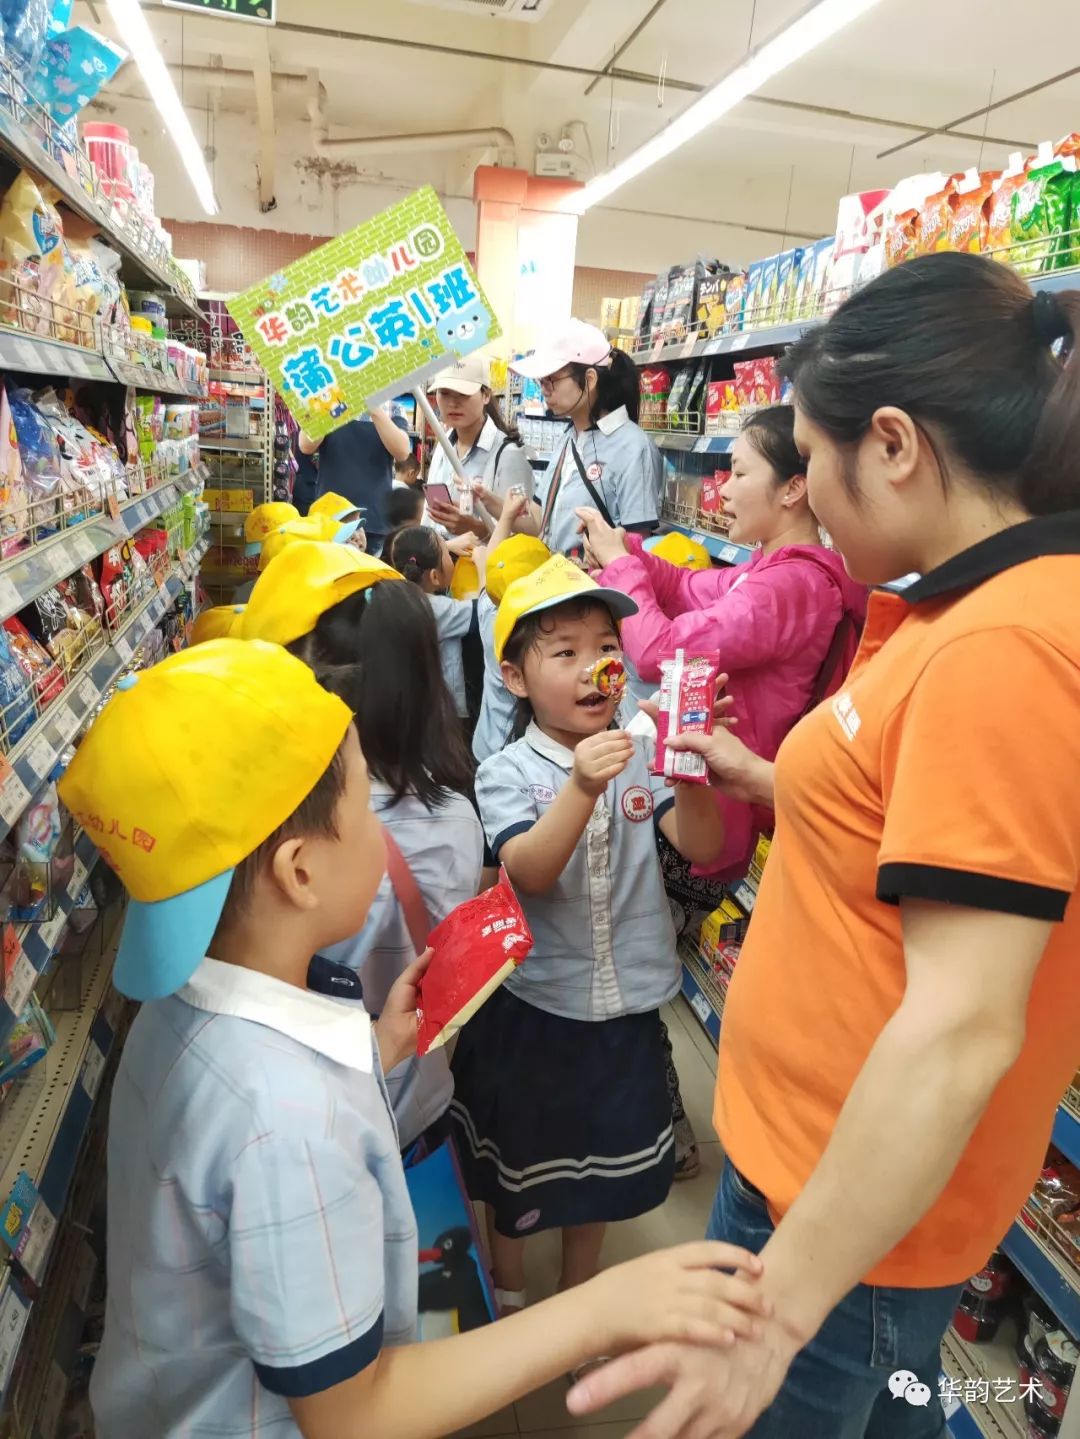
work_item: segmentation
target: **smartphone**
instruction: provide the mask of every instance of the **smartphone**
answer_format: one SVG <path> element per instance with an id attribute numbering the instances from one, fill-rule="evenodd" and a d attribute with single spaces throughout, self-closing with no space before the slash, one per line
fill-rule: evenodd
<path id="1" fill-rule="evenodd" d="M 451 508 L 456 510 L 457 506 L 451 497 L 448 487 L 440 482 L 426 485 L 425 496 L 430 508 L 432 502 Z"/>

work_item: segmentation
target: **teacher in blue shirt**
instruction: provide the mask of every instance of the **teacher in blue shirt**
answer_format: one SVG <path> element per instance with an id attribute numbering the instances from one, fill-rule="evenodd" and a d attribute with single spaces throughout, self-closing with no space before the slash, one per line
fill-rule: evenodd
<path id="1" fill-rule="evenodd" d="M 410 454 L 411 444 L 405 423 L 391 414 L 389 406 L 384 406 L 348 423 L 321 439 L 313 439 L 301 431 L 298 444 L 302 455 L 319 454 L 319 494 L 332 493 L 343 495 L 363 511 L 369 553 L 379 555 L 388 530 L 384 508 L 393 486 L 393 464 Z"/>

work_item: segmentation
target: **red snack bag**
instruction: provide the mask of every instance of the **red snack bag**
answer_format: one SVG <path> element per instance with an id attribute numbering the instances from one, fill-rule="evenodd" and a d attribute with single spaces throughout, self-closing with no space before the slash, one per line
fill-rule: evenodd
<path id="1" fill-rule="evenodd" d="M 722 488 L 728 477 L 728 472 L 722 471 L 711 476 L 707 475 L 703 477 L 701 488 L 700 507 L 702 512 L 712 514 L 720 511 L 722 504 Z"/>
<path id="2" fill-rule="evenodd" d="M 64 689 L 66 682 L 63 672 L 38 641 L 33 638 L 21 620 L 13 616 L 3 622 L 3 628 L 8 632 L 10 647 L 26 679 L 32 683 L 43 706 L 50 704 Z"/>
<path id="3" fill-rule="evenodd" d="M 739 409 L 752 410 L 756 405 L 754 383 L 754 361 L 743 361 L 734 363 L 735 382 L 735 388 Z"/>
<path id="4" fill-rule="evenodd" d="M 417 1053 L 421 1056 L 447 1043 L 533 949 L 533 936 L 505 870 L 501 870 L 498 884 L 454 909 L 428 938 L 434 955 L 421 982 L 418 1000 L 419 1027 Z"/>
<path id="5" fill-rule="evenodd" d="M 653 772 L 672 780 L 708 783 L 708 769 L 704 758 L 694 753 L 669 751 L 666 744 L 668 736 L 689 733 L 711 734 L 713 729 L 713 710 L 716 702 L 719 672 L 719 654 L 713 653 L 688 657 L 685 650 L 680 649 L 671 657 L 662 660 L 657 741 Z"/>

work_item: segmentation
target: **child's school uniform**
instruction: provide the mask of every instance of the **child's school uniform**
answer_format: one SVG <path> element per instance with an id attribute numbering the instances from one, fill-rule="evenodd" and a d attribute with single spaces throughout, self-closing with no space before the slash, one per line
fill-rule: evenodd
<path id="1" fill-rule="evenodd" d="M 484 590 L 477 601 L 478 620 L 484 660 L 483 688 L 480 712 L 473 738 L 472 749 L 477 762 L 481 763 L 503 749 L 510 741 L 518 702 L 503 683 L 501 668 L 494 653 L 494 628 L 498 607 Z"/>
<path id="2" fill-rule="evenodd" d="M 536 942 L 532 953 L 462 1031 L 454 1058 L 455 1098 L 451 1108 L 469 1194 L 492 1205 L 498 1232 L 513 1236 L 548 1228 L 632 1218 L 664 1202 L 674 1172 L 674 1144 L 659 1009 L 678 992 L 680 980 L 674 933 L 657 859 L 653 826 L 675 802 L 663 778 L 650 774 L 653 742 L 637 737 L 633 759 L 600 798 L 569 862 L 553 888 L 542 896 L 519 895 Z M 531 725 L 525 737 L 480 765 L 477 797 L 492 853 L 535 824 L 568 780 L 575 756 Z"/>
<path id="3" fill-rule="evenodd" d="M 463 649 L 463 641 L 479 635 L 476 600 L 458 600 L 442 593 L 428 596 L 436 622 L 443 674 L 454 701 L 457 714 L 465 720 L 468 716 Z"/>
<path id="4" fill-rule="evenodd" d="M 478 817 L 468 797 L 451 793 L 443 804 L 430 809 L 416 794 L 407 794 L 394 804 L 388 786 L 371 780 L 372 806 L 402 852 L 421 894 L 432 928 L 443 920 L 456 906 L 477 895 L 484 859 L 484 836 Z M 326 958 L 361 974 L 365 1006 L 372 1015 L 380 1014 L 393 983 L 415 958 L 415 950 L 404 915 L 388 876 L 383 877 L 363 929 L 351 939 L 323 950 Z M 421 1057 L 415 1055 L 388 1073 L 386 1083 L 403 1151 L 446 1115 L 454 1089 L 445 1047 Z"/>
<path id="5" fill-rule="evenodd" d="M 368 1015 L 362 1006 L 299 989 L 265 975 L 207 959 L 178 994 L 143 1005 L 124 1048 L 111 1101 L 108 1153 L 108 1294 L 104 1336 L 90 1386 L 99 1439 L 177 1439 L 213 1434 L 238 1439 L 301 1439 L 286 1399 L 318 1393 L 359 1373 L 386 1347 L 415 1339 L 417 1295 L 417 1233 Z"/>

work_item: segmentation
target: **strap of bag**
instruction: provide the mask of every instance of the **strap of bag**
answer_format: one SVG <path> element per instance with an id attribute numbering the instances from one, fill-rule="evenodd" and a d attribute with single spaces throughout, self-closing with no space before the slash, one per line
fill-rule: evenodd
<path id="1" fill-rule="evenodd" d="M 556 502 L 561 489 L 566 460 L 567 445 L 564 444 L 549 487 L 542 515 L 540 530 L 540 537 L 546 540 L 549 530 L 549 526 Z"/>
<path id="2" fill-rule="evenodd" d="M 404 855 L 387 827 L 383 825 L 383 833 L 386 847 L 388 876 L 404 917 L 416 954 L 421 955 L 427 946 L 427 939 L 431 929 L 430 921 L 422 895 Z"/>
<path id="3" fill-rule="evenodd" d="M 845 646 L 849 637 L 857 632 L 856 624 L 851 614 L 845 611 L 836 628 L 824 661 L 815 681 L 806 713 L 817 707 L 823 701 L 840 664 Z"/>
<path id="4" fill-rule="evenodd" d="M 603 499 L 589 477 L 573 437 L 571 437 L 570 443 L 574 459 L 583 482 L 589 494 L 594 506 L 600 513 L 606 524 L 610 527 L 615 527 L 609 511 Z"/>

